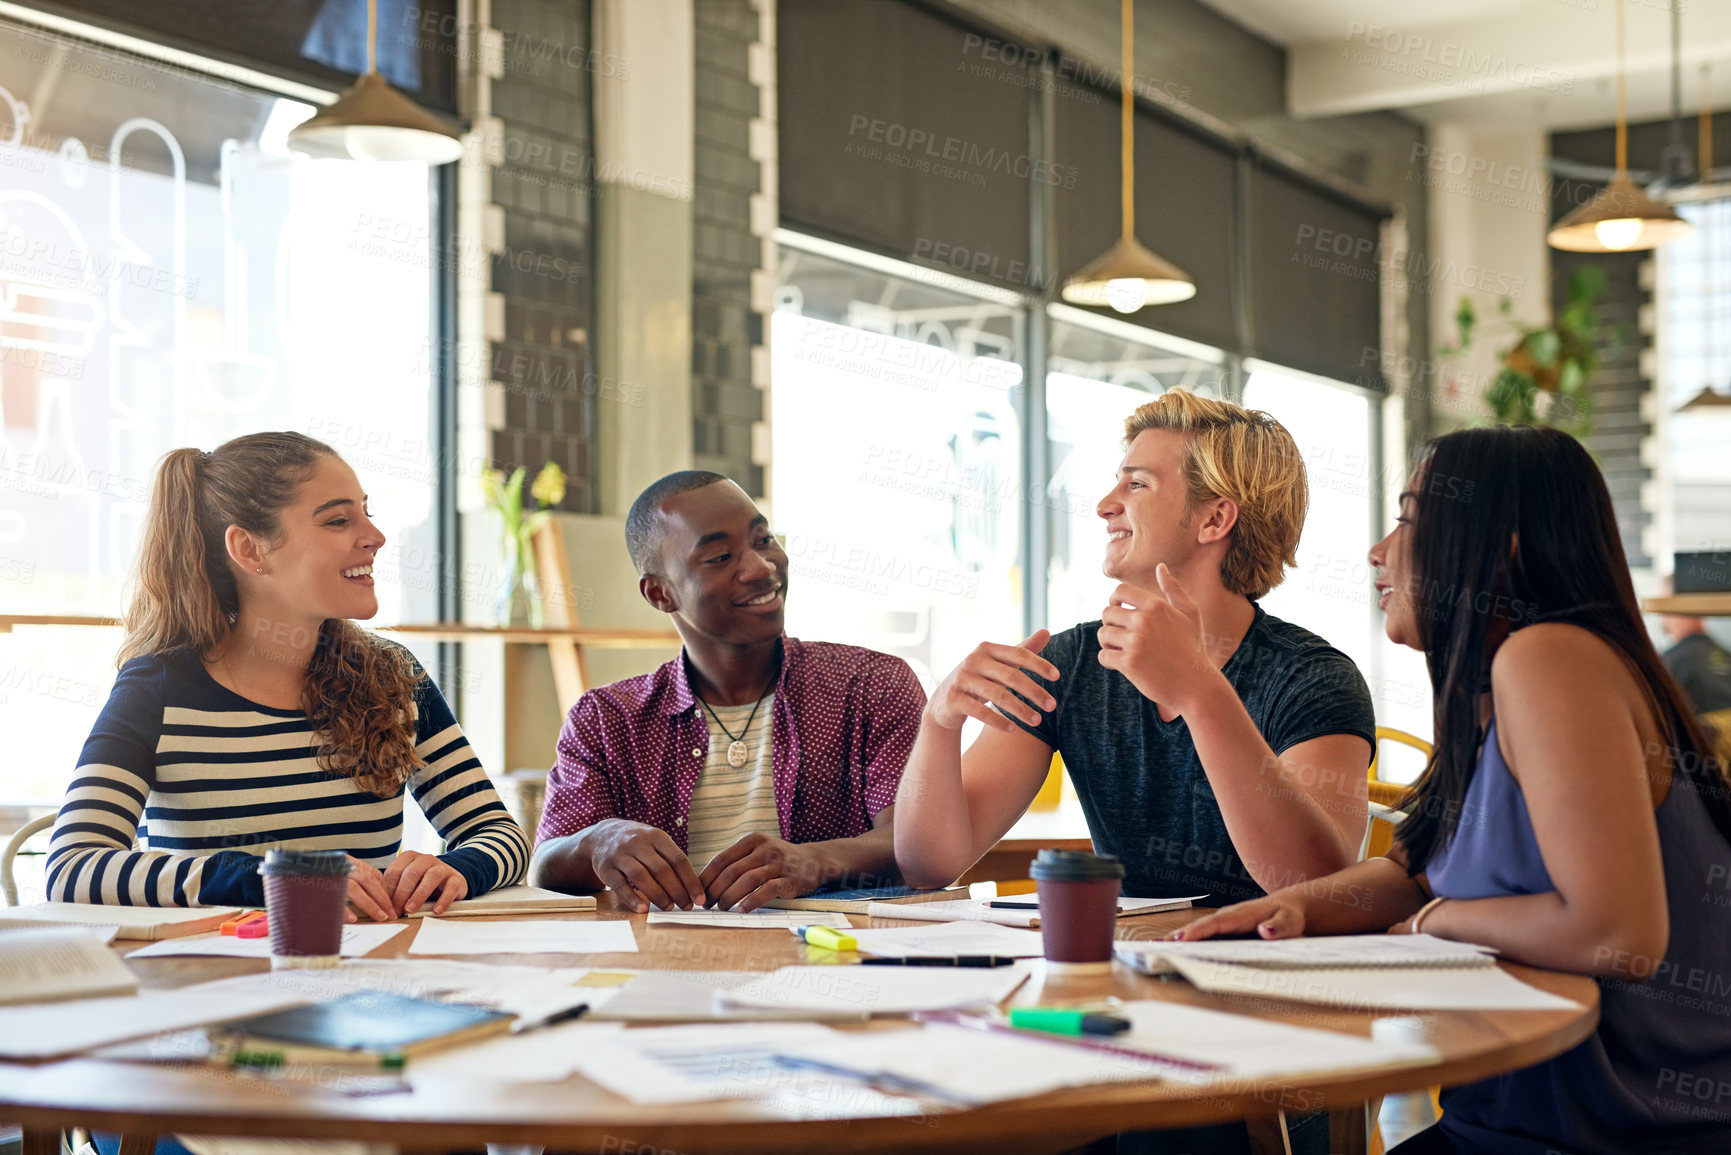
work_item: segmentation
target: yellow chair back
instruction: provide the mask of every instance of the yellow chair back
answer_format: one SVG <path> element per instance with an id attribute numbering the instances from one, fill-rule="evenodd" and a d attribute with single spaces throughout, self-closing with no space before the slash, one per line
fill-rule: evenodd
<path id="1" fill-rule="evenodd" d="M 1377 747 L 1367 773 L 1370 802 L 1380 807 L 1397 810 L 1405 803 L 1409 790 L 1407 786 L 1382 781 L 1379 776 L 1380 750 L 1382 741 L 1390 741 L 1417 749 L 1428 758 L 1432 748 L 1430 742 L 1409 733 L 1392 727 L 1376 726 Z M 1392 846 L 1394 831 L 1399 819 L 1373 812 L 1361 850 L 1361 859 L 1386 855 Z"/>

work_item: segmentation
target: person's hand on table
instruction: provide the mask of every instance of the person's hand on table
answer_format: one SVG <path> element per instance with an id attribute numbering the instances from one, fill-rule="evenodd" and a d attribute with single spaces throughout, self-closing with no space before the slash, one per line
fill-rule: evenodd
<path id="1" fill-rule="evenodd" d="M 444 914 L 451 904 L 467 896 L 467 881 L 458 870 L 434 855 L 416 851 L 402 851 L 383 873 L 383 886 L 390 898 L 390 904 L 397 916 L 413 914 L 430 898 L 436 896 L 432 912 L 435 916 Z"/>
<path id="2" fill-rule="evenodd" d="M 1056 667 L 1038 655 L 1052 635 L 1042 628 L 1018 645 L 982 643 L 939 683 L 925 709 L 925 716 L 941 729 L 956 730 L 971 716 L 989 727 L 1007 732 L 1017 729 L 1005 714 L 1034 726 L 1039 724 L 1042 716 L 1028 702 L 1046 712 L 1057 708 L 1055 699 L 1023 672 L 1027 669 L 1053 682 L 1061 675 Z"/>
<path id="3" fill-rule="evenodd" d="M 634 912 L 644 912 L 652 905 L 659 909 L 688 909 L 706 904 L 705 891 L 686 855 L 666 832 L 648 825 L 617 818 L 600 823 L 588 834 L 592 869 L 599 880 L 618 895 L 622 904 Z"/>
<path id="4" fill-rule="evenodd" d="M 698 878 L 711 904 L 722 910 L 752 911 L 777 898 L 793 898 L 810 893 L 844 873 L 819 850 L 754 832 L 746 834 L 712 858 Z"/>
<path id="5" fill-rule="evenodd" d="M 1195 941 L 1222 935 L 1255 934 L 1266 940 L 1292 938 L 1303 934 L 1305 923 L 1304 911 L 1296 903 L 1273 897 L 1264 897 L 1228 906 L 1201 918 L 1172 933 L 1167 939 L 1178 941 Z"/>
<path id="6" fill-rule="evenodd" d="M 383 872 L 349 854 L 348 859 L 351 869 L 348 879 L 348 904 L 354 909 L 345 909 L 345 921 L 351 923 L 358 921 L 356 910 L 375 921 L 387 921 L 397 917 L 390 893 L 385 885 Z"/>

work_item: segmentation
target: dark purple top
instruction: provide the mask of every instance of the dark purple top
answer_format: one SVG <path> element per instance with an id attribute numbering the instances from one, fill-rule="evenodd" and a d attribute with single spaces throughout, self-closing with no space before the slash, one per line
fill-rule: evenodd
<path id="1" fill-rule="evenodd" d="M 1696 792 L 1679 772 L 1656 813 L 1671 926 L 1664 960 L 1613 960 L 1629 977 L 1600 978 L 1601 1021 L 1594 1035 L 1561 1056 L 1522 1070 L 1442 1091 L 1442 1126 L 1462 1149 L 1499 1155 L 1624 1155 L 1639 1152 L 1669 1155 L 1731 1152 L 1731 850 Z M 1492 719 L 1454 838 L 1428 863 L 1427 876 L 1435 895 L 1464 899 L 1553 891 L 1522 794 L 1501 756 Z"/>

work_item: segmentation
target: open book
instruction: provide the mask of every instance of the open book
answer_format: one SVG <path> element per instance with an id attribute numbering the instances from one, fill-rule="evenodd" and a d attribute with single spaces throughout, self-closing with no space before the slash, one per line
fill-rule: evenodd
<path id="1" fill-rule="evenodd" d="M 136 994 L 139 979 L 107 944 L 107 930 L 43 927 L 0 933 L 0 1003 L 24 1003 Z"/>
<path id="2" fill-rule="evenodd" d="M 572 895 L 526 885 L 517 885 L 496 889 L 478 897 L 456 901 L 441 917 L 453 917 L 534 913 L 545 914 L 596 910 L 597 902 L 595 895 Z M 405 917 L 416 918 L 430 915 L 433 907 L 429 904 Z"/>
<path id="3" fill-rule="evenodd" d="M 1446 940 L 1427 935 L 1372 934 L 1306 937 L 1278 940 L 1219 939 L 1184 942 L 1153 940 L 1119 940 L 1114 947 L 1118 958 L 1145 974 L 1158 974 L 1176 970 L 1173 960 L 1190 959 L 1271 969 L 1414 968 L 1490 967 L 1497 961 L 1491 948 Z"/>
<path id="4" fill-rule="evenodd" d="M 232 907 L 160 907 L 71 902 L 43 902 L 0 910 L 0 928 L 10 925 L 72 925 L 118 927 L 116 937 L 122 940 L 154 940 L 198 934 L 218 929 L 221 924 L 242 911 Z"/>

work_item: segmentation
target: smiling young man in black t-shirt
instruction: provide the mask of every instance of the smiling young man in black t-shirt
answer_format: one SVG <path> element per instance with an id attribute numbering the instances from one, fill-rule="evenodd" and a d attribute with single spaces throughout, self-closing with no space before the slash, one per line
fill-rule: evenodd
<path id="1" fill-rule="evenodd" d="M 1316 635 L 1267 614 L 1257 603 L 1293 563 L 1308 500 L 1303 460 L 1289 432 L 1267 415 L 1176 389 L 1139 408 L 1126 422 L 1126 451 L 1115 487 L 1097 506 L 1110 540 L 1103 572 L 1118 581 L 1101 618 L 1053 635 L 1042 629 L 1019 645 L 982 644 L 939 684 L 929 701 L 897 795 L 896 862 L 912 886 L 947 885 L 999 839 L 1033 801 L 1055 750 L 1064 757 L 1098 850 L 1124 860 L 1126 895 L 1209 895 L 1208 905 L 1225 905 L 1340 869 L 1355 859 L 1367 818 L 1366 773 L 1375 738 L 1369 690 L 1353 662 Z M 959 734 L 968 716 L 988 727 L 964 755 Z"/>

